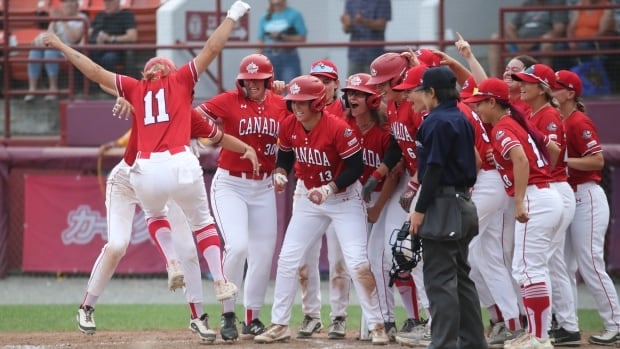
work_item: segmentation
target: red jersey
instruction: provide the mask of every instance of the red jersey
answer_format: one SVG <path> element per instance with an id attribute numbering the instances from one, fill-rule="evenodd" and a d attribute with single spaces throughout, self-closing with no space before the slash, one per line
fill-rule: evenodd
<path id="1" fill-rule="evenodd" d="M 189 145 L 190 133 L 190 124 L 193 95 L 193 90 L 198 79 L 198 75 L 193 59 L 177 71 L 157 80 L 139 80 L 123 75 L 116 75 L 116 87 L 119 96 L 124 97 L 134 108 L 134 115 L 132 127 L 132 132 L 137 138 L 137 150 L 143 152 L 160 152 L 186 145 Z"/>
<path id="2" fill-rule="evenodd" d="M 457 105 L 460 110 L 466 115 L 468 120 L 471 124 L 474 130 L 475 142 L 475 147 L 479 154 L 481 158 L 481 169 L 486 170 L 490 170 L 495 168 L 485 160 L 485 155 L 487 151 L 492 148 L 487 132 L 481 120 L 476 113 L 472 111 L 470 107 L 466 103 L 460 102 Z"/>
<path id="3" fill-rule="evenodd" d="M 600 142 L 597 131 L 591 119 L 581 111 L 575 110 L 569 117 L 564 120 L 564 128 L 566 133 L 567 147 L 567 151 L 568 157 L 573 158 L 583 157 L 602 152 L 602 148 Z M 569 175 L 568 180 L 569 184 L 574 187 L 579 184 L 591 181 L 599 183 L 602 179 L 601 170 L 589 171 L 584 171 L 568 168 Z"/>
<path id="4" fill-rule="evenodd" d="M 389 101 L 387 108 L 387 116 L 390 126 L 392 135 L 397 142 L 402 151 L 406 167 L 412 177 L 416 172 L 418 167 L 417 162 L 416 147 L 415 140 L 418 129 L 422 122 L 422 114 L 413 112 L 412 103 L 408 101 L 401 101 L 398 105 L 393 101 Z"/>
<path id="5" fill-rule="evenodd" d="M 511 149 L 517 146 L 521 146 L 527 157 L 529 164 L 529 172 L 528 185 L 535 184 L 542 184 L 551 182 L 552 178 L 549 172 L 549 166 L 540 153 L 534 142 L 533 138 L 513 119 L 509 116 L 505 116 L 493 127 L 491 136 L 494 153 L 494 157 L 496 161 L 496 167 L 500 174 L 504 183 L 505 190 L 509 196 L 514 196 L 514 180 L 513 165 L 508 154 Z"/>
<path id="6" fill-rule="evenodd" d="M 277 141 L 279 124 L 288 112 L 286 105 L 282 97 L 267 91 L 265 95 L 265 100 L 261 103 L 248 99 L 236 90 L 231 90 L 218 95 L 200 105 L 199 108 L 204 112 L 217 120 L 221 120 L 223 132 L 243 141 L 255 149 L 260 165 L 260 171 L 271 173 L 275 167 L 275 162 L 277 150 Z M 218 161 L 218 167 L 231 171 L 246 172 L 253 172 L 252 165 L 249 161 L 239 161 L 239 154 L 222 148 Z"/>
<path id="7" fill-rule="evenodd" d="M 296 177 L 304 181 L 305 187 L 309 189 L 327 184 L 339 176 L 343 169 L 345 159 L 361 150 L 360 143 L 354 132 L 343 119 L 324 111 L 318 123 L 311 131 L 307 132 L 299 121 L 291 114 L 280 123 L 279 138 L 279 146 L 282 151 L 294 151 L 296 161 L 299 165 L 296 169 Z"/>
<path id="8" fill-rule="evenodd" d="M 191 138 L 212 138 L 216 136 L 218 129 L 212 119 L 205 118 L 198 112 L 192 109 L 191 114 Z M 124 154 L 124 159 L 127 164 L 131 166 L 135 160 L 137 152 L 137 137 L 134 132 L 131 132 Z"/>
<path id="9" fill-rule="evenodd" d="M 354 131 L 361 144 L 364 167 L 364 171 L 358 180 L 364 185 L 368 179 L 372 174 L 380 165 L 383 161 L 385 155 L 392 141 L 392 137 L 388 128 L 375 125 L 369 129 L 364 134 L 358 129 L 355 117 L 348 117 L 347 120 L 350 126 Z M 380 192 L 382 189 L 383 182 L 379 182 L 374 191 Z"/>
<path id="10" fill-rule="evenodd" d="M 339 99 L 335 99 L 332 103 L 325 106 L 324 110 L 328 112 L 328 113 L 336 116 L 339 117 L 345 118 L 345 108 L 342 101 Z"/>
<path id="11" fill-rule="evenodd" d="M 567 181 L 567 166 L 566 137 L 564 132 L 563 123 L 559 111 L 549 104 L 530 116 L 528 121 L 540 132 L 558 145 L 561 150 L 556 164 L 551 173 L 555 181 Z"/>

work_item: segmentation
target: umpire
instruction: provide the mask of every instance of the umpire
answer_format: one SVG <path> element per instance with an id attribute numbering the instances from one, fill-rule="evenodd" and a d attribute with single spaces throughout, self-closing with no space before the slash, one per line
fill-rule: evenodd
<path id="1" fill-rule="evenodd" d="M 456 78 L 452 71 L 445 67 L 429 68 L 423 75 L 422 83 L 416 90 L 429 112 L 417 133 L 416 142 L 419 162 L 418 177 L 422 179 L 418 202 L 410 216 L 411 234 L 419 234 L 423 241 L 424 281 L 429 300 L 432 320 L 431 331 L 431 343 L 427 348 L 438 349 L 487 349 L 487 343 L 484 336 L 479 299 L 473 281 L 469 278 L 468 251 L 469 242 L 478 232 L 478 221 L 476 208 L 470 197 L 470 190 L 476 180 L 476 153 L 474 149 L 474 131 L 466 117 L 457 106 L 459 96 L 456 86 Z"/>

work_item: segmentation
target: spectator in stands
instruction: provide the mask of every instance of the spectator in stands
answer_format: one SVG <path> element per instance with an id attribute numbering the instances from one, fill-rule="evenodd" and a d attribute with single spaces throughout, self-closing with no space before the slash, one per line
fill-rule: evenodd
<path id="1" fill-rule="evenodd" d="M 554 11 L 542 10 L 534 10 L 523 12 L 517 12 L 514 18 L 506 25 L 505 32 L 505 39 L 525 39 L 540 38 L 541 40 L 552 38 L 559 38 L 565 36 L 568 22 L 568 15 L 567 11 Z M 508 44 L 506 49 L 512 53 L 531 51 L 549 52 L 555 49 L 562 49 L 564 45 L 547 42 L 536 42 L 532 43 Z M 489 71 L 491 76 L 498 74 L 500 65 L 499 58 L 500 45 L 489 45 L 488 57 Z M 544 6 L 557 6 L 566 5 L 566 0 L 525 0 L 521 7 Z M 538 57 L 541 62 L 547 65 L 552 65 L 551 57 Z M 494 34 L 492 38 L 498 38 L 498 34 Z"/>
<path id="2" fill-rule="evenodd" d="M 345 33 L 350 34 L 350 41 L 385 41 L 385 33 L 387 22 L 391 20 L 391 0 L 379 0 L 375 1 L 361 0 L 346 0 L 344 13 L 341 17 L 342 28 Z M 376 58 L 384 53 L 384 46 L 378 46 L 376 47 L 349 47 L 348 52 L 348 76 L 358 73 L 370 73 L 370 63 Z"/>
<path id="3" fill-rule="evenodd" d="M 138 36 L 135 16 L 130 10 L 121 8 L 120 0 L 104 0 L 105 7 L 103 12 L 98 13 L 95 18 L 89 31 L 89 43 L 94 44 L 117 44 L 136 43 Z M 111 71 L 116 71 L 115 66 L 121 64 L 125 64 L 125 55 L 123 50 L 98 50 L 92 52 L 91 58 L 105 69 Z"/>
<path id="4" fill-rule="evenodd" d="M 615 35 L 615 22 L 613 14 L 613 9 L 609 9 L 588 9 L 571 11 L 570 15 L 570 19 L 567 30 L 567 38 L 582 39 L 598 36 Z M 567 43 L 571 50 L 595 49 L 606 43 L 600 43 L 596 41 L 576 41 Z M 583 6 L 592 5 L 610 5 L 610 0 L 580 0 L 578 4 Z"/>
<path id="5" fill-rule="evenodd" d="M 260 18 L 258 33 L 258 39 L 260 43 L 270 44 L 271 43 L 281 43 L 306 42 L 307 29 L 302 15 L 299 11 L 287 6 L 286 0 L 269 0 L 269 6 L 266 14 Z M 287 83 L 296 77 L 301 75 L 301 64 L 299 55 L 296 48 L 266 48 L 258 51 L 269 58 L 273 65 L 275 79 L 284 81 Z"/>
<path id="6" fill-rule="evenodd" d="M 54 33 L 65 43 L 70 45 L 80 43 L 84 37 L 85 25 L 85 21 L 76 19 L 67 21 L 51 21 L 48 26 L 47 30 Z M 88 20 L 87 16 L 79 11 L 79 7 L 78 0 L 61 0 L 61 8 L 50 8 L 50 18 L 67 17 L 79 17 Z M 47 62 L 45 68 L 49 82 L 49 93 L 43 99 L 50 101 L 57 99 L 59 68 L 59 63 L 55 62 Z M 42 62 L 33 62 L 28 64 L 28 72 L 29 92 L 35 92 L 37 89 L 37 83 L 41 73 L 43 64 Z M 37 49 L 29 51 L 29 59 L 59 59 L 64 57 L 58 50 L 48 49 L 43 50 Z M 41 36 L 36 37 L 33 45 L 38 46 L 43 46 Z M 35 99 L 35 94 L 27 94 L 24 99 L 27 103 Z"/>

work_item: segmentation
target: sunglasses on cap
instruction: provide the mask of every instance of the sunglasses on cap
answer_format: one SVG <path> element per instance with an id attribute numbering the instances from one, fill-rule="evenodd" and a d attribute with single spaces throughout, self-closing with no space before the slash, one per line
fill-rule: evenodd
<path id="1" fill-rule="evenodd" d="M 311 67 L 311 73 L 324 73 L 337 74 L 333 67 L 323 64 L 317 64 Z"/>

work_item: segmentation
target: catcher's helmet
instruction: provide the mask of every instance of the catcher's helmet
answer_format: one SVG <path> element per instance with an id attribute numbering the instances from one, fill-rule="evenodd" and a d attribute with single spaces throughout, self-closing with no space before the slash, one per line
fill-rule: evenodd
<path id="1" fill-rule="evenodd" d="M 317 77 L 308 75 L 305 75 L 294 78 L 286 87 L 287 94 L 284 98 L 287 102 L 287 107 L 291 110 L 291 101 L 312 101 L 310 105 L 310 110 L 313 112 L 321 112 L 325 106 L 327 101 L 326 96 L 326 88 L 322 81 Z"/>
<path id="2" fill-rule="evenodd" d="M 402 227 L 393 231 L 390 238 L 390 242 L 392 246 L 392 267 L 389 273 L 390 277 L 389 286 L 391 287 L 400 273 L 407 272 L 415 268 L 422 258 L 422 243 L 420 238 L 416 235 L 412 235 L 409 233 L 410 221 L 405 221 Z"/>

